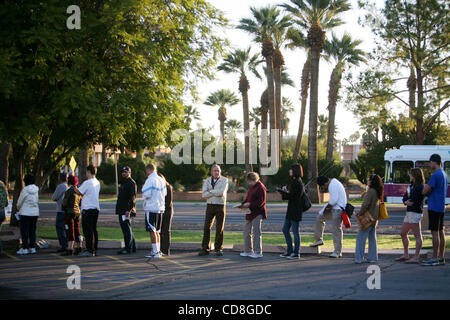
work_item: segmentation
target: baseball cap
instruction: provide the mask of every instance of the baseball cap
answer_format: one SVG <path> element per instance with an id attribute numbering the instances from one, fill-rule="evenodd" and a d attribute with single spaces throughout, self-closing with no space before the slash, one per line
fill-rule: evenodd
<path id="1" fill-rule="evenodd" d="M 131 168 L 128 166 L 126 166 L 122 168 L 121 171 L 121 172 L 128 171 L 126 172 L 131 172 Z"/>

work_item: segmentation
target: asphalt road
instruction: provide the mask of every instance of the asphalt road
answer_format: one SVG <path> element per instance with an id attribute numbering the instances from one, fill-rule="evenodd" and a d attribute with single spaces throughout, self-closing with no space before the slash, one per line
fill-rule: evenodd
<path id="1" fill-rule="evenodd" d="M 174 213 L 173 222 L 188 223 L 204 223 L 206 203 L 196 203 L 174 202 Z M 268 219 L 263 223 L 282 225 L 284 221 L 287 204 L 267 204 L 268 214 Z M 390 218 L 385 220 L 380 221 L 379 225 L 384 226 L 398 226 L 402 224 L 405 214 L 405 208 L 400 206 L 388 206 Z M 100 219 L 105 220 L 110 219 L 116 221 L 115 212 L 115 202 L 101 202 Z M 227 206 L 227 223 L 242 223 L 243 219 L 243 213 L 238 209 L 232 209 L 233 203 Z M 303 214 L 303 218 L 302 225 L 315 225 L 317 213 L 320 210 L 321 206 L 314 206 L 309 211 Z M 55 217 L 56 203 L 44 202 L 40 204 L 40 213 L 41 217 Z M 139 216 L 143 217 L 144 212 L 142 208 L 142 202 L 138 201 L 137 207 Z M 450 223 L 450 215 L 446 214 L 445 221 Z M 355 210 L 358 210 L 358 205 Z"/>
<path id="2" fill-rule="evenodd" d="M 275 254 L 265 254 L 262 259 L 255 260 L 241 257 L 235 252 L 226 252 L 223 257 L 208 256 L 200 257 L 194 252 L 176 252 L 169 257 L 164 257 L 156 261 L 149 260 L 143 257 L 145 252 L 141 251 L 129 256 L 117 256 L 113 250 L 101 250 L 99 256 L 91 258 L 72 257 L 68 258 L 49 253 L 41 253 L 31 256 L 0 259 L 0 299 L 161 299 L 192 299 L 196 300 L 219 299 L 245 300 L 308 299 L 410 299 L 426 300 L 450 299 L 450 264 L 434 267 L 426 267 L 395 262 L 394 257 L 388 256 L 381 257 L 378 263 L 380 274 L 380 289 L 369 290 L 367 284 L 369 276 L 368 271 L 369 264 L 355 265 L 351 256 L 333 260 L 324 255 L 312 256 L 303 256 L 301 260 L 286 260 Z M 68 290 L 67 281 L 71 273 L 67 273 L 67 268 L 72 265 L 78 266 L 81 274 L 80 289 Z"/>

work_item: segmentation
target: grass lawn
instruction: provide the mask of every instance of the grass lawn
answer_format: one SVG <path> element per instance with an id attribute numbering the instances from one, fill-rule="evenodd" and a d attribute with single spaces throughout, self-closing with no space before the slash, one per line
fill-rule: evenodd
<path id="1" fill-rule="evenodd" d="M 172 233 L 172 242 L 188 242 L 201 243 L 202 239 L 202 232 L 198 231 L 182 231 L 174 230 Z M 377 237 L 379 249 L 403 249 L 401 236 L 384 235 L 380 235 Z M 120 228 L 108 227 L 100 227 L 98 230 L 100 240 L 124 240 Z M 267 245 L 285 245 L 284 235 L 280 234 L 265 233 L 263 236 L 263 243 Z M 38 226 L 37 231 L 37 236 L 46 239 L 57 239 L 55 228 L 51 226 Z M 224 237 L 224 244 L 243 244 L 243 236 L 241 232 L 225 232 Z M 135 228 L 133 231 L 137 241 L 149 241 L 149 234 L 141 228 Z M 355 248 L 356 235 L 344 235 L 343 248 Z M 313 236 L 309 234 L 302 234 L 301 239 L 302 245 L 308 245 L 313 242 Z M 325 247 L 329 248 L 333 247 L 332 235 L 324 235 Z M 432 244 L 431 240 L 431 236 L 424 236 L 424 240 L 423 249 L 430 249 Z M 412 250 L 415 246 L 414 238 L 410 236 L 410 247 Z M 450 249 L 450 236 L 447 237 L 447 249 Z M 211 239 L 214 239 L 214 232 L 212 232 Z"/>

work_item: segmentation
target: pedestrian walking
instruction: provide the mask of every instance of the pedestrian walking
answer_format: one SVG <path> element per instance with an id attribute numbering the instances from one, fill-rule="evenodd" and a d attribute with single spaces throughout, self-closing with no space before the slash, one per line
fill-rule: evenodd
<path id="1" fill-rule="evenodd" d="M 157 175 L 155 166 L 149 163 L 146 167 L 147 179 L 142 189 L 144 201 L 143 205 L 145 213 L 145 221 L 146 229 L 150 234 L 150 238 L 152 245 L 152 249 L 150 253 L 144 257 L 148 258 L 159 258 L 162 256 L 160 252 L 160 236 L 162 215 L 165 210 L 165 198 L 167 194 L 166 184 L 164 180 Z"/>
<path id="2" fill-rule="evenodd" d="M 66 251 L 61 254 L 63 256 L 68 256 L 77 255 L 81 254 L 83 241 L 80 230 L 80 208 L 81 196 L 76 192 L 76 188 L 78 184 L 78 178 L 70 174 L 67 180 L 68 188 L 64 194 L 64 198 L 62 202 L 62 210 L 64 210 L 64 225 L 66 234 L 66 238 L 68 242 Z M 74 243 L 76 243 L 76 248 L 74 248 Z"/>
<path id="3" fill-rule="evenodd" d="M 5 184 L 1 179 L 0 182 L 0 230 L 2 223 L 5 221 L 6 217 L 6 208 L 8 207 L 9 201 L 8 190 Z M 3 249 L 1 239 L 0 240 L 0 256 L 2 253 Z"/>
<path id="4" fill-rule="evenodd" d="M 24 255 L 31 253 L 32 254 L 36 253 L 35 244 L 36 246 L 36 228 L 39 215 L 39 194 L 38 196 L 39 188 L 35 184 L 35 178 L 33 175 L 27 174 L 24 178 L 25 187 L 21 191 L 17 204 L 17 208 L 19 212 L 20 229 L 22 241 L 22 245 L 17 254 Z"/>
<path id="5" fill-rule="evenodd" d="M 118 251 L 118 254 L 128 254 L 136 252 L 136 248 L 135 239 L 132 230 L 131 221 L 136 215 L 136 202 L 137 188 L 136 183 L 131 176 L 131 167 L 126 166 L 121 169 L 121 175 L 124 180 L 119 189 L 116 205 L 116 215 L 118 216 L 119 222 L 124 238 L 124 248 Z"/>
<path id="6" fill-rule="evenodd" d="M 368 189 L 363 198 L 363 202 L 358 213 L 355 215 L 363 215 L 365 212 L 369 212 L 370 216 L 374 219 L 374 223 L 364 230 L 360 229 L 357 234 L 355 252 L 355 263 L 359 264 L 364 262 L 366 240 L 368 239 L 368 255 L 366 261 L 372 263 L 378 261 L 377 241 L 376 234 L 376 229 L 378 222 L 380 210 L 380 203 L 383 199 L 384 195 L 384 186 L 381 177 L 376 174 L 372 174 L 369 178 L 367 183 Z"/>
<path id="7" fill-rule="evenodd" d="M 78 255 L 82 257 L 92 257 L 97 255 L 98 247 L 98 237 L 97 224 L 100 207 L 99 204 L 100 183 L 96 178 L 96 169 L 93 165 L 89 165 L 86 169 L 87 180 L 83 182 L 79 188 L 75 188 L 76 192 L 83 196 L 81 204 L 82 224 L 86 247 L 85 251 Z"/>
<path id="8" fill-rule="evenodd" d="M 299 164 L 293 164 L 289 170 L 289 179 L 290 177 L 289 185 L 282 188 L 281 194 L 283 200 L 288 200 L 288 205 L 284 223 L 282 230 L 287 244 L 287 251 L 279 256 L 290 259 L 300 259 L 300 245 L 301 241 L 299 231 L 299 225 L 302 218 L 303 210 L 302 201 L 301 199 L 304 192 L 304 186 L 301 178 L 303 177 L 303 167 Z M 294 238 L 294 247 L 292 246 L 291 230 Z"/>
<path id="9" fill-rule="evenodd" d="M 241 204 L 241 208 L 248 208 L 249 212 L 245 217 L 246 220 L 244 230 L 244 251 L 240 255 L 245 257 L 249 257 L 255 259 L 263 257 L 262 244 L 262 220 L 267 219 L 266 198 L 266 187 L 260 180 L 259 175 L 255 172 L 250 172 L 246 174 L 246 179 L 249 185 L 249 189 L 245 199 Z"/>
<path id="10" fill-rule="evenodd" d="M 345 189 L 341 182 L 334 178 L 332 179 L 320 175 L 317 179 L 317 183 L 320 189 L 320 192 L 324 193 L 329 192 L 330 198 L 328 203 L 319 213 L 316 220 L 315 231 L 314 236 L 315 242 L 309 246 L 316 247 L 324 244 L 323 237 L 326 221 L 331 221 L 332 225 L 333 242 L 334 246 L 334 252 L 328 256 L 331 258 L 338 258 L 342 256 L 342 244 L 343 240 L 342 219 L 342 214 L 347 202 L 347 198 Z"/>
<path id="11" fill-rule="evenodd" d="M 170 255 L 171 235 L 171 228 L 173 213 L 173 205 L 172 201 L 173 197 L 173 188 L 169 182 L 165 178 L 161 173 L 157 174 L 165 181 L 167 193 L 165 197 L 165 210 L 162 216 L 161 231 L 160 235 L 161 239 L 161 246 L 160 250 L 162 254 L 167 256 Z"/>
<path id="12" fill-rule="evenodd" d="M 433 154 L 430 158 L 429 165 L 433 173 L 428 183 L 424 185 L 423 194 L 428 196 L 428 205 L 429 229 L 432 235 L 433 251 L 433 257 L 423 262 L 423 265 L 428 266 L 432 266 L 445 265 L 445 251 L 446 243 L 444 227 L 445 202 L 448 185 L 447 175 L 442 168 L 441 156 L 438 154 Z"/>
<path id="13" fill-rule="evenodd" d="M 422 194 L 425 182 L 423 172 L 420 168 L 412 168 L 409 175 L 411 184 L 408 189 L 403 198 L 403 203 L 407 206 L 406 211 L 406 215 L 403 222 L 400 236 L 401 234 L 404 250 L 404 254 L 395 260 L 398 261 L 404 261 L 407 263 L 412 263 L 416 264 L 420 262 L 420 251 L 422 247 L 422 239 L 421 224 L 423 213 L 423 208 L 424 196 Z M 409 243 L 408 234 L 410 230 L 412 230 L 416 241 L 415 254 L 414 258 L 410 259 L 409 254 Z"/>
<path id="14" fill-rule="evenodd" d="M 56 188 L 52 196 L 52 200 L 56 202 L 57 205 L 56 220 L 55 224 L 57 236 L 60 247 L 56 252 L 59 253 L 66 252 L 68 245 L 66 234 L 64 227 L 65 224 L 64 219 L 65 214 L 62 208 L 62 204 L 64 197 L 65 192 L 67 191 L 68 187 L 67 181 L 68 177 L 66 173 L 60 173 L 60 182 Z"/>
<path id="15" fill-rule="evenodd" d="M 223 256 L 223 245 L 224 227 L 226 215 L 226 202 L 228 186 L 228 179 L 221 175 L 221 169 L 219 165 L 216 164 L 211 167 L 211 176 L 205 180 L 202 189 L 202 197 L 207 200 L 207 205 L 204 224 L 202 247 L 201 251 L 199 252 L 199 256 L 209 255 L 211 247 L 210 238 L 210 232 L 215 219 L 216 221 L 216 231 L 214 248 L 217 256 Z"/>

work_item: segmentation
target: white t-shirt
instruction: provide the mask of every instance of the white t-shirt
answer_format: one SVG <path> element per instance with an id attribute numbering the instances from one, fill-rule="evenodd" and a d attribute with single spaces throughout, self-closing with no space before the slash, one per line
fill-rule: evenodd
<path id="1" fill-rule="evenodd" d="M 78 189 L 83 196 L 81 203 L 81 210 L 95 209 L 100 210 L 99 202 L 100 182 L 94 177 L 83 182 L 79 189 Z"/>
<path id="2" fill-rule="evenodd" d="M 347 198 L 344 186 L 337 179 L 333 178 L 330 182 L 328 189 L 330 196 L 329 204 L 332 205 L 332 209 L 340 209 L 345 208 L 345 207 L 347 203 Z"/>

